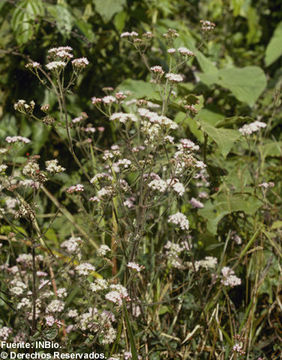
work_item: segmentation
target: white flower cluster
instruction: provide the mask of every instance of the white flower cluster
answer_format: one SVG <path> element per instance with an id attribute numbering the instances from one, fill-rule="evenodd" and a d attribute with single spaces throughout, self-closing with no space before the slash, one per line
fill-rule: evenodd
<path id="1" fill-rule="evenodd" d="M 109 95 L 107 96 L 106 96 L 101 99 L 104 104 L 109 104 L 116 103 L 117 100 L 116 99 L 114 96 Z M 92 102 L 93 104 L 93 100 L 92 98 Z"/>
<path id="2" fill-rule="evenodd" d="M 69 60 L 73 58 L 73 54 L 72 53 L 73 49 L 69 46 L 60 46 L 62 47 L 53 48 L 48 50 L 49 55 L 51 56 L 54 61 L 49 62 L 46 66 L 48 70 L 52 70 L 63 69 L 67 64 Z M 79 58 L 72 60 L 72 64 L 74 68 L 78 69 L 82 69 L 86 67 L 89 63 L 88 59 L 84 57 L 80 58 Z"/>
<path id="3" fill-rule="evenodd" d="M 109 252 L 111 252 L 111 249 L 106 245 L 101 245 L 97 251 L 98 256 L 104 256 Z"/>
<path id="4" fill-rule="evenodd" d="M 47 306 L 46 311 L 48 313 L 62 312 L 64 308 L 64 306 L 65 306 L 63 301 L 59 300 L 55 299 L 57 300 L 52 300 L 50 304 Z"/>
<path id="5" fill-rule="evenodd" d="M 12 333 L 12 329 L 4 326 L 5 327 L 1 327 L 0 330 L 0 339 L 4 340 L 5 341 L 10 337 L 8 336 Z"/>
<path id="6" fill-rule="evenodd" d="M 268 182 L 264 182 L 258 185 L 258 186 L 264 189 L 266 189 L 274 187 L 276 185 L 272 182 L 270 182 L 266 183 Z"/>
<path id="7" fill-rule="evenodd" d="M 168 179 L 167 181 L 168 187 L 172 187 L 172 188 L 179 196 L 183 196 L 186 190 L 184 185 L 180 182 L 179 181 L 179 180 L 175 178 L 173 179 Z"/>
<path id="8" fill-rule="evenodd" d="M 190 204 L 195 208 L 203 208 L 204 206 L 204 204 L 193 197 L 192 197 L 190 201 Z"/>
<path id="9" fill-rule="evenodd" d="M 128 121 L 136 122 L 137 121 L 137 117 L 133 114 L 129 113 L 113 113 L 110 117 L 109 119 L 112 121 L 117 120 L 122 123 L 126 123 Z"/>
<path id="10" fill-rule="evenodd" d="M 92 292 L 96 292 L 101 290 L 105 290 L 108 289 L 109 285 L 107 281 L 108 280 L 102 279 L 97 279 L 94 281 L 95 282 L 90 284 L 90 289 Z"/>
<path id="11" fill-rule="evenodd" d="M 180 47 L 179 46 L 178 51 L 181 55 L 187 56 L 191 56 L 189 57 L 195 56 L 193 52 L 185 47 Z"/>
<path id="12" fill-rule="evenodd" d="M 182 261 L 179 256 L 183 250 L 187 250 L 187 244 L 183 242 L 184 243 L 180 244 L 173 243 L 170 241 L 168 241 L 164 247 L 166 249 L 166 253 L 165 254 L 168 260 L 172 267 L 180 269 L 183 269 L 183 266 Z"/>
<path id="13" fill-rule="evenodd" d="M 162 76 L 164 73 L 164 71 L 162 67 L 157 65 L 158 66 L 154 66 L 149 69 L 152 71 L 152 72 Z"/>
<path id="14" fill-rule="evenodd" d="M 181 151 L 197 151 L 199 150 L 199 146 L 194 143 L 194 142 L 189 139 L 181 139 L 180 142 L 181 143 L 177 145 L 178 150 Z"/>
<path id="15" fill-rule="evenodd" d="M 66 170 L 65 168 L 60 165 L 58 165 L 58 160 L 56 159 L 52 160 L 50 160 L 45 162 L 46 166 L 46 169 L 49 173 L 54 174 L 62 172 Z"/>
<path id="16" fill-rule="evenodd" d="M 30 143 L 30 140 L 28 138 L 20 136 L 11 136 L 13 137 L 7 136 L 9 137 L 6 137 L 5 141 L 8 143 L 12 143 L 21 142 L 26 144 Z"/>
<path id="17" fill-rule="evenodd" d="M 89 273 L 96 270 L 94 266 L 88 263 L 83 263 L 75 267 L 75 269 L 79 275 L 87 275 L 85 276 L 89 275 Z"/>
<path id="18" fill-rule="evenodd" d="M 165 76 L 168 80 L 174 83 L 178 83 L 183 81 L 184 79 L 182 75 L 178 74 L 171 73 L 167 73 Z"/>
<path id="19" fill-rule="evenodd" d="M 166 181 L 163 180 L 158 177 L 158 178 L 153 179 L 148 185 L 151 189 L 163 193 L 167 190 L 171 189 L 176 192 L 179 196 L 183 196 L 185 192 L 185 188 L 183 184 L 177 179 L 175 178 L 171 179 L 167 179 Z"/>
<path id="20" fill-rule="evenodd" d="M 206 32 L 214 30 L 214 29 L 216 25 L 217 24 L 215 24 L 212 22 L 208 20 L 200 20 L 201 26 L 202 31 L 205 31 Z"/>
<path id="21" fill-rule="evenodd" d="M 65 62 L 61 61 L 53 61 L 47 64 L 46 65 L 47 69 L 50 70 L 55 70 L 64 68 L 67 64 Z"/>
<path id="22" fill-rule="evenodd" d="M 127 265 L 127 267 L 134 270 L 138 272 L 142 271 L 144 268 L 145 267 L 134 262 L 129 262 Z"/>
<path id="23" fill-rule="evenodd" d="M 105 345 L 114 342 L 116 335 L 116 330 L 113 328 L 112 323 L 116 319 L 112 313 L 104 311 L 100 314 L 96 308 L 89 308 L 87 313 L 83 313 L 79 318 L 79 322 L 78 327 L 83 331 L 89 330 L 95 333 L 99 330 L 99 337 L 102 337 L 102 344 Z"/>
<path id="24" fill-rule="evenodd" d="M 59 288 L 57 291 L 57 297 L 60 298 L 65 298 L 67 296 L 67 292 L 66 288 Z"/>
<path id="25" fill-rule="evenodd" d="M 130 37 L 137 37 L 138 35 L 138 33 L 134 31 L 130 32 L 123 32 L 120 36 L 121 38 Z"/>
<path id="26" fill-rule="evenodd" d="M 182 230 L 189 230 L 189 222 L 185 215 L 179 212 L 175 214 L 174 214 L 169 217 L 168 222 L 179 226 Z"/>
<path id="27" fill-rule="evenodd" d="M 246 124 L 242 127 L 239 130 L 240 133 L 245 136 L 247 135 L 251 135 L 253 133 L 258 132 L 261 128 L 265 128 L 267 125 L 266 123 L 258 121 L 256 121 L 249 124 Z"/>
<path id="28" fill-rule="evenodd" d="M 26 68 L 36 69 L 40 67 L 40 63 L 33 61 L 25 65 Z"/>
<path id="29" fill-rule="evenodd" d="M 241 285 L 241 279 L 236 276 L 233 270 L 229 267 L 223 267 L 221 271 L 223 277 L 221 281 L 221 282 L 223 285 L 232 287 L 236 286 Z"/>
<path id="30" fill-rule="evenodd" d="M 78 58 L 73 60 L 72 63 L 72 65 L 76 68 L 80 69 L 85 68 L 88 64 L 89 66 L 89 62 L 87 58 L 83 57 L 82 58 Z"/>
<path id="31" fill-rule="evenodd" d="M 146 119 L 150 121 L 149 122 L 166 128 L 170 130 L 174 130 L 178 128 L 178 125 L 173 121 L 167 117 L 162 115 L 158 115 L 158 114 L 149 110 L 145 108 L 139 108 L 138 111 L 141 117 Z M 145 127 L 148 127 L 148 132 L 152 131 L 152 128 L 145 123 Z"/>
<path id="32" fill-rule="evenodd" d="M 217 258 L 209 256 L 206 256 L 205 259 L 198 261 L 195 262 L 195 270 L 197 271 L 202 267 L 207 270 L 210 269 L 215 269 L 215 268 L 217 264 Z"/>
<path id="33" fill-rule="evenodd" d="M 39 165 L 34 161 L 28 161 L 28 162 L 24 167 L 22 171 L 22 173 L 26 176 L 32 176 L 36 174 L 39 170 Z"/>
<path id="34" fill-rule="evenodd" d="M 73 51 L 72 47 L 68 46 L 59 46 L 61 47 L 52 48 L 48 50 L 48 53 L 52 55 L 55 55 L 61 57 L 58 54 L 62 52 L 65 53 L 69 53 L 69 54 Z"/>
<path id="35" fill-rule="evenodd" d="M 167 189 L 167 182 L 161 179 L 155 179 L 151 181 L 148 185 L 152 190 L 156 190 L 162 193 L 164 193 Z"/>
<path id="36" fill-rule="evenodd" d="M 18 100 L 17 103 L 14 104 L 14 108 L 15 110 L 25 114 L 27 113 L 32 114 L 33 111 L 35 106 L 35 102 L 33 100 L 29 102 L 31 103 L 29 104 L 27 104 L 25 100 Z"/>
<path id="37" fill-rule="evenodd" d="M 71 193 L 70 194 L 77 192 L 80 193 L 78 192 L 83 192 L 84 190 L 84 186 L 81 184 L 76 184 L 78 185 L 74 185 L 70 187 L 67 189 L 67 193 Z"/>
<path id="38" fill-rule="evenodd" d="M 54 322 L 55 324 L 55 319 L 52 315 L 48 315 L 46 316 L 45 317 L 46 325 L 50 327 L 53 326 Z"/>
<path id="39" fill-rule="evenodd" d="M 126 288 L 123 286 L 119 284 L 113 284 L 109 287 L 113 290 L 111 291 L 105 295 L 105 297 L 107 300 L 112 302 L 120 306 L 122 305 L 123 300 L 128 301 L 130 301 L 130 299 Z"/>
<path id="40" fill-rule="evenodd" d="M 10 292 L 14 295 L 22 295 L 27 288 L 26 284 L 19 280 L 15 279 L 9 284 L 13 287 L 10 288 Z"/>

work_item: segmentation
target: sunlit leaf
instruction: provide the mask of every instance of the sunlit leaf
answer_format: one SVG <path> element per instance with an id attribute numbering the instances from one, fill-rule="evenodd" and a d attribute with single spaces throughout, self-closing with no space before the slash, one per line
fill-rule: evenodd
<path id="1" fill-rule="evenodd" d="M 270 65 L 278 59 L 282 54 L 282 22 L 280 22 L 277 26 L 271 39 L 266 49 L 265 57 L 265 61 L 266 67 Z"/>
<path id="2" fill-rule="evenodd" d="M 126 6 L 126 0 L 93 0 L 93 3 L 98 14 L 102 17 L 105 22 L 109 22 L 114 15 L 122 11 L 124 6 L 125 4 Z"/>

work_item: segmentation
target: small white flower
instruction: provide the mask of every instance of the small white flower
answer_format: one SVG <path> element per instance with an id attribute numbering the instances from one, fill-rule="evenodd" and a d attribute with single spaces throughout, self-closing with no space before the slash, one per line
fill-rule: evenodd
<path id="1" fill-rule="evenodd" d="M 261 128 L 265 128 L 267 125 L 268 124 L 258 121 L 256 121 L 249 124 L 246 124 L 242 127 L 239 130 L 240 133 L 245 136 L 250 135 L 253 133 L 258 132 Z"/>
<path id="2" fill-rule="evenodd" d="M 64 308 L 64 302 L 60 300 L 52 300 L 50 304 L 47 306 L 46 311 L 47 313 L 58 312 L 62 312 Z"/>
<path id="3" fill-rule="evenodd" d="M 143 268 L 144 270 L 144 266 L 142 266 L 138 264 L 133 262 L 129 262 L 127 265 L 127 267 L 132 269 L 138 272 L 142 271 Z"/>
<path id="4" fill-rule="evenodd" d="M 179 212 L 175 214 L 170 216 L 168 220 L 169 223 L 172 223 L 176 225 L 179 225 L 182 230 L 188 230 L 189 228 L 189 222 L 185 215 Z"/>
<path id="5" fill-rule="evenodd" d="M 195 208 L 203 208 L 204 206 L 204 204 L 193 197 L 192 197 L 190 201 L 190 204 Z"/>
<path id="6" fill-rule="evenodd" d="M 89 62 L 87 58 L 83 57 L 84 58 L 80 58 L 72 60 L 72 65 L 77 68 L 85 68 L 88 64 L 89 66 Z"/>
<path id="7" fill-rule="evenodd" d="M 223 285 L 232 287 L 236 286 L 241 285 L 241 279 L 237 277 L 232 269 L 228 267 L 223 267 L 221 271 L 223 277 L 221 281 L 221 282 Z"/>
<path id="8" fill-rule="evenodd" d="M 87 275 L 91 272 L 96 270 L 94 266 L 88 263 L 83 263 L 75 267 L 75 269 L 78 273 L 80 275 Z"/>
<path id="9" fill-rule="evenodd" d="M 154 73 L 162 75 L 164 74 L 164 71 L 162 67 L 160 66 L 154 66 L 149 69 Z"/>
<path id="10" fill-rule="evenodd" d="M 178 50 L 181 55 L 190 56 L 194 56 L 194 53 L 190 50 L 185 47 L 181 47 L 179 48 L 178 49 Z"/>
<path id="11" fill-rule="evenodd" d="M 111 249 L 106 245 L 101 245 L 99 249 L 97 250 L 97 254 L 100 256 L 104 256 L 109 252 L 111 252 Z"/>
<path id="12" fill-rule="evenodd" d="M 55 320 L 53 316 L 51 315 L 45 317 L 46 325 L 49 326 L 53 326 L 53 325 L 55 322 Z"/>
<path id="13" fill-rule="evenodd" d="M 133 31 L 131 32 L 123 32 L 120 36 L 121 38 L 130 37 L 137 37 L 138 35 L 138 33 Z"/>
<path id="14" fill-rule="evenodd" d="M 46 63 L 46 68 L 47 66 L 48 70 L 52 70 L 61 69 L 65 67 L 66 65 L 66 63 L 62 61 L 54 61 L 52 62 L 51 62 L 47 64 Z"/>
<path id="15" fill-rule="evenodd" d="M 9 136 L 5 138 L 6 142 L 11 143 L 22 142 L 26 144 L 30 143 L 30 140 L 28 138 L 20 136 L 15 136 L 11 137 Z"/>
<path id="16" fill-rule="evenodd" d="M 46 170 L 52 174 L 54 174 L 62 172 L 66 170 L 65 168 L 60 165 L 58 165 L 58 160 L 56 159 L 52 160 L 50 160 L 45 162 L 46 166 Z"/>
<path id="17" fill-rule="evenodd" d="M 84 186 L 81 184 L 76 184 L 78 185 L 74 185 L 68 188 L 66 191 L 71 194 L 76 192 L 80 193 L 78 192 L 83 192 L 84 190 Z"/>
<path id="18" fill-rule="evenodd" d="M 206 256 L 204 260 L 196 261 L 195 264 L 195 268 L 197 272 L 200 268 L 201 267 L 205 268 L 206 270 L 210 269 L 214 269 L 216 267 L 217 263 L 217 258 L 209 256 Z"/>
<path id="19" fill-rule="evenodd" d="M 182 82 L 184 80 L 182 75 L 178 74 L 171 73 L 167 73 L 165 76 L 169 81 L 177 83 Z"/>

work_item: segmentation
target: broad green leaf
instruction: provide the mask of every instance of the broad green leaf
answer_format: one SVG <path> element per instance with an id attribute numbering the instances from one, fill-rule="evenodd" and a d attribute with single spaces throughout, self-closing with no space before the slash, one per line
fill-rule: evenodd
<path id="1" fill-rule="evenodd" d="M 127 18 L 128 17 L 127 12 L 123 11 L 118 13 L 117 13 L 115 17 L 113 22 L 118 32 L 121 33 L 123 30 L 125 26 Z"/>
<path id="2" fill-rule="evenodd" d="M 220 123 L 223 123 L 225 118 L 222 114 L 214 112 L 204 108 L 199 111 L 196 117 L 197 120 L 200 119 L 209 124 L 213 126 L 217 126 L 219 122 Z"/>
<path id="3" fill-rule="evenodd" d="M 13 30 L 18 44 L 22 45 L 32 39 L 34 33 L 35 25 L 35 20 L 39 17 L 44 16 L 44 8 L 42 0 L 21 0 L 17 5 L 13 13 L 11 24 Z"/>
<path id="4" fill-rule="evenodd" d="M 278 142 L 272 141 L 268 143 L 267 143 L 262 146 L 262 151 L 265 157 L 271 156 L 276 157 L 278 157 L 282 155 L 282 141 Z"/>
<path id="5" fill-rule="evenodd" d="M 226 215 L 230 213 L 240 211 L 244 212 L 248 215 L 252 215 L 259 209 L 262 204 L 258 199 L 252 196 L 241 194 L 230 196 L 226 194 L 219 194 L 214 201 L 210 200 L 206 202 L 204 208 L 199 210 L 198 213 L 206 219 L 207 219 L 207 229 L 213 234 L 217 234 L 217 227 L 220 220 Z"/>
<path id="6" fill-rule="evenodd" d="M 50 5 L 47 7 L 48 11 L 54 19 L 55 19 L 58 31 L 64 36 L 68 37 L 69 36 L 75 21 L 73 16 L 70 11 L 67 5 L 59 4 L 55 5 Z"/>
<path id="7" fill-rule="evenodd" d="M 123 10 L 124 5 L 126 5 L 126 0 L 93 0 L 93 3 L 97 12 L 102 18 L 106 23 L 110 21 L 113 16 Z"/>
<path id="8" fill-rule="evenodd" d="M 34 139 L 33 143 L 32 141 L 32 146 L 35 154 L 40 152 L 40 151 L 42 147 L 48 139 L 49 131 L 50 133 L 51 128 L 46 126 L 43 124 L 36 122 L 35 121 L 32 125 L 32 139 Z"/>
<path id="9" fill-rule="evenodd" d="M 203 131 L 216 142 L 218 146 L 220 151 L 224 157 L 226 157 L 230 151 L 234 143 L 241 135 L 240 135 L 239 131 L 230 129 L 217 128 L 213 126 L 201 119 L 199 122 Z"/>
<path id="10" fill-rule="evenodd" d="M 120 84 L 118 88 L 121 90 L 125 91 L 127 90 L 131 92 L 132 92 L 133 97 L 138 99 L 141 98 L 155 99 L 159 99 L 159 95 L 156 90 L 154 85 L 150 83 L 141 80 L 137 80 L 127 79 Z"/>
<path id="11" fill-rule="evenodd" d="M 230 90 L 237 99 L 248 104 L 248 105 L 253 106 L 258 98 L 261 94 L 265 88 L 267 83 L 265 75 L 262 69 L 258 67 L 254 66 L 249 66 L 242 68 L 228 68 L 219 70 L 217 84 Z"/>
<path id="12" fill-rule="evenodd" d="M 278 59 L 282 54 L 282 22 L 280 22 L 277 26 L 271 39 L 266 49 L 265 57 L 265 61 L 266 67 L 270 65 Z"/>
<path id="13" fill-rule="evenodd" d="M 212 63 L 212 61 L 205 56 L 198 50 L 194 49 L 196 50 L 193 50 L 196 56 L 198 62 L 203 72 L 204 73 L 199 73 L 197 74 L 202 82 L 209 86 L 217 82 L 218 78 L 218 70 L 216 66 Z"/>
<path id="14" fill-rule="evenodd" d="M 91 24 L 83 20 L 76 20 L 75 24 L 87 39 L 88 40 L 92 42 L 95 40 L 95 35 L 92 29 L 92 28 Z"/>

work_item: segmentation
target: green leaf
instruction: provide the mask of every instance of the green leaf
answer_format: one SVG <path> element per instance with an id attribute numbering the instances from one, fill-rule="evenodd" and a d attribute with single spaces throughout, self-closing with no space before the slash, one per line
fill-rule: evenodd
<path id="1" fill-rule="evenodd" d="M 102 18 L 106 23 L 110 21 L 113 16 L 123 10 L 123 6 L 126 4 L 126 0 L 93 0 L 93 3 L 97 12 Z"/>
<path id="2" fill-rule="evenodd" d="M 278 59 L 282 54 L 282 22 L 280 22 L 277 26 L 271 39 L 266 49 L 265 57 L 265 61 L 266 67 L 270 65 Z"/>
<path id="3" fill-rule="evenodd" d="M 155 87 L 153 84 L 140 80 L 137 80 L 127 79 L 120 84 L 118 88 L 121 90 L 125 91 L 127 90 L 131 92 L 132 92 L 133 97 L 138 99 L 141 98 L 158 99 L 160 98 L 158 93 L 156 92 Z"/>
<path id="4" fill-rule="evenodd" d="M 134 360 L 138 360 L 138 356 L 135 343 L 133 331 L 132 329 L 127 310 L 126 305 L 127 304 L 123 303 L 123 311 L 128 334 L 130 345 L 132 355 L 132 359 Z"/>
<path id="5" fill-rule="evenodd" d="M 280 157 L 282 154 L 282 141 L 278 142 L 272 141 L 267 143 L 262 146 L 262 151 L 265 157 L 271 156 L 274 157 Z"/>
<path id="6" fill-rule="evenodd" d="M 21 0 L 17 5 L 13 13 L 11 24 L 17 42 L 21 45 L 27 42 L 32 39 L 34 32 L 34 25 L 35 25 L 34 21 L 39 17 L 44 16 L 44 8 L 42 0 Z"/>
<path id="7" fill-rule="evenodd" d="M 258 67 L 254 66 L 250 66 L 242 68 L 228 68 L 219 70 L 218 75 L 218 79 L 216 82 L 217 84 L 230 90 L 237 99 L 248 104 L 248 105 L 253 106 L 258 98 L 261 94 L 265 88 L 267 83 L 265 75 L 262 69 Z"/>
<path id="8" fill-rule="evenodd" d="M 216 197 L 213 203 L 211 200 L 205 203 L 205 207 L 197 212 L 207 220 L 207 228 L 214 236 L 217 232 L 217 227 L 220 220 L 226 215 L 233 212 L 240 211 L 244 212 L 249 215 L 253 215 L 260 207 L 262 205 L 260 201 L 256 198 L 252 196 L 242 194 L 238 194 L 231 196 L 227 194 L 221 194 Z"/>
<path id="9" fill-rule="evenodd" d="M 43 333 L 45 338 L 51 341 L 55 339 L 58 334 L 58 329 L 54 328 L 50 328 L 52 329 L 45 330 Z"/>
<path id="10" fill-rule="evenodd" d="M 32 137 L 34 140 L 32 144 L 32 145 L 34 152 L 35 153 L 39 153 L 41 149 L 48 139 L 48 136 L 51 128 L 46 126 L 45 125 L 40 123 L 34 122 L 32 125 Z"/>
<path id="11" fill-rule="evenodd" d="M 203 73 L 197 74 L 202 82 L 209 86 L 217 82 L 218 78 L 218 71 L 217 67 L 213 64 L 211 60 L 204 56 L 201 52 L 197 50 L 193 50 L 195 54 Z"/>
<path id="12" fill-rule="evenodd" d="M 230 151 L 235 141 L 241 136 L 239 132 L 240 131 L 230 129 L 216 128 L 208 123 L 201 119 L 199 122 L 203 131 L 216 142 L 218 146 L 220 151 L 224 157 L 226 157 Z"/>
<path id="13" fill-rule="evenodd" d="M 123 30 L 125 26 L 127 18 L 128 17 L 127 12 L 123 11 L 118 13 L 117 13 L 115 17 L 113 22 L 118 32 L 121 33 Z"/>
<path id="14" fill-rule="evenodd" d="M 75 21 L 73 16 L 70 11 L 67 5 L 59 4 L 57 5 L 50 5 L 47 7 L 48 11 L 53 18 L 55 19 L 58 31 L 64 36 L 68 37 L 70 34 Z"/>
<path id="15" fill-rule="evenodd" d="M 93 42 L 95 39 L 95 35 L 92 29 L 92 25 L 87 22 L 83 20 L 76 20 L 75 24 L 87 39 L 88 40 L 91 42 Z"/>
<path id="16" fill-rule="evenodd" d="M 221 113 L 216 113 L 207 109 L 203 108 L 198 113 L 196 117 L 196 120 L 200 119 L 209 124 L 213 126 L 217 126 L 219 123 L 223 123 L 224 118 L 225 119 L 224 115 L 220 114 Z"/>

